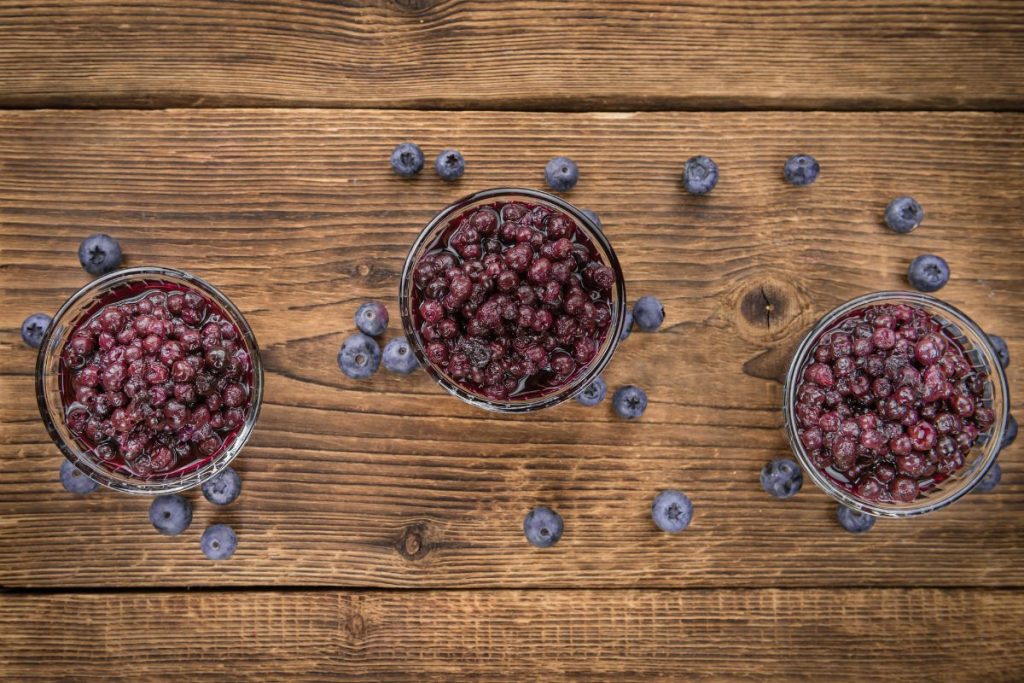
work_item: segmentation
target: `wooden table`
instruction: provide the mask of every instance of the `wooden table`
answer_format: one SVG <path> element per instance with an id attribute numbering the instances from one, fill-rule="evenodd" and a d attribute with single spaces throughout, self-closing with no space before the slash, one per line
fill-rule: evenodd
<path id="1" fill-rule="evenodd" d="M 1019 444 L 1002 453 L 1003 484 L 923 519 L 879 522 L 870 534 L 852 537 L 835 524 L 833 502 L 808 482 L 796 499 L 778 503 L 760 490 L 757 471 L 769 458 L 786 455 L 779 379 L 800 336 L 825 310 L 866 291 L 904 287 L 907 264 L 918 253 L 940 253 L 954 275 L 940 295 L 1007 340 L 1017 357 L 1007 372 L 1016 398 L 1024 359 L 1024 6 L 1009 0 L 922 2 L 565 2 L 124 0 L 0 3 L 0 679 L 279 680 L 1021 680 L 1024 657 L 1024 459 Z M 605 375 L 611 387 L 633 382 L 647 388 L 652 405 L 637 424 L 573 404 L 522 417 L 490 415 L 447 397 L 425 375 L 348 380 L 334 361 L 358 302 L 379 297 L 397 314 L 397 279 L 410 240 L 437 210 L 470 191 L 504 185 L 540 187 L 543 163 L 558 153 L 575 158 L 583 176 L 569 201 L 598 211 L 623 263 L 631 297 L 654 293 L 666 303 L 667 323 L 657 334 L 632 334 Z M 237 462 L 245 493 L 225 510 L 197 500 L 194 524 L 184 537 L 162 538 L 147 523 L 147 500 L 105 492 L 74 500 L 56 482 L 60 457 L 41 424 L 33 396 L 34 353 L 19 342 L 19 324 L 29 313 L 54 310 L 89 279 L 76 262 L 77 243 L 98 230 L 118 237 L 129 265 L 159 264 L 188 269 L 220 286 L 247 315 L 263 348 L 267 396 L 256 435 Z M 408 138 L 433 155 L 447 145 L 465 152 L 468 174 L 449 186 L 429 172 L 404 182 L 386 164 L 391 147 Z M 685 489 L 697 506 L 692 528 L 676 537 L 658 533 L 648 519 L 651 497 L 665 486 Z M 534 550 L 522 539 L 522 515 L 537 503 L 555 506 L 565 518 L 566 536 L 550 550 Z M 708 153 L 721 167 L 721 183 L 708 197 L 687 197 L 677 180 L 685 158 Z M 880 222 L 888 199 L 911 193 L 927 208 L 926 224 L 912 235 L 893 235 Z M 201 559 L 198 535 L 213 520 L 234 524 L 241 538 L 236 557 L 221 564 Z M 824 171 L 813 187 L 791 188 L 780 179 L 783 160 L 797 151 L 815 154 Z"/>

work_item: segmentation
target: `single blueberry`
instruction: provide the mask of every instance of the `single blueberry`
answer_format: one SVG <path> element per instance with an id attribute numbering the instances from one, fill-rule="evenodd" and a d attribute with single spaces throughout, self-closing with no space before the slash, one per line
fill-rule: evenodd
<path id="1" fill-rule="evenodd" d="M 21 326 L 21 336 L 24 343 L 33 348 L 39 348 L 42 342 L 44 336 L 52 321 L 52 318 L 45 314 L 37 313 L 31 315 L 24 320 Z"/>
<path id="2" fill-rule="evenodd" d="M 803 479 L 801 470 L 797 463 L 790 459 L 780 458 L 767 463 L 762 469 L 760 475 L 761 485 L 768 494 L 780 499 L 788 499 L 795 495 L 802 487 Z"/>
<path id="3" fill-rule="evenodd" d="M 623 327 L 619 339 L 621 341 L 626 339 L 630 335 L 634 321 L 633 313 L 631 309 L 627 308 L 625 312 L 625 317 Z"/>
<path id="4" fill-rule="evenodd" d="M 797 186 L 805 186 L 811 184 L 818 178 L 820 171 L 820 163 L 812 156 L 803 154 L 799 154 L 791 157 L 785 162 L 783 170 L 785 179 L 791 184 Z"/>
<path id="5" fill-rule="evenodd" d="M 647 406 L 648 400 L 646 393 L 638 387 L 633 385 L 628 385 L 618 389 L 613 396 L 613 407 L 616 413 L 621 417 L 625 419 L 637 419 L 642 416 Z"/>
<path id="6" fill-rule="evenodd" d="M 445 181 L 457 181 L 464 173 L 466 164 L 463 155 L 457 150 L 448 148 L 442 151 L 435 160 L 435 169 L 438 175 Z"/>
<path id="7" fill-rule="evenodd" d="M 223 524 L 215 524 L 210 526 L 204 531 L 200 540 L 200 546 L 205 556 L 211 560 L 222 560 L 230 558 L 237 548 L 237 536 L 235 532 L 230 526 Z"/>
<path id="8" fill-rule="evenodd" d="M 993 334 L 988 334 L 987 336 L 990 343 L 995 351 L 1001 365 L 1005 369 L 1010 363 L 1010 356 L 1008 347 L 1005 341 L 1000 336 Z"/>
<path id="9" fill-rule="evenodd" d="M 558 192 L 566 192 L 570 190 L 577 184 L 579 176 L 579 171 L 575 162 L 566 157 L 559 156 L 552 159 L 547 163 L 544 173 L 545 180 L 550 188 Z"/>
<path id="10" fill-rule="evenodd" d="M 1000 449 L 1006 448 L 1012 444 L 1017 437 L 1018 431 L 1018 423 L 1012 414 L 1008 416 L 1003 438 L 1001 442 Z"/>
<path id="11" fill-rule="evenodd" d="M 598 229 L 602 229 L 602 221 L 597 213 L 589 209 L 581 209 L 581 211 Z"/>
<path id="12" fill-rule="evenodd" d="M 875 517 L 840 504 L 837 507 L 836 514 L 839 524 L 847 531 L 851 533 L 863 533 L 869 531 L 875 524 Z"/>
<path id="13" fill-rule="evenodd" d="M 389 322 L 389 314 L 384 304 L 376 301 L 369 301 L 360 305 L 354 317 L 357 328 L 362 332 L 370 336 L 377 336 L 383 333 L 387 327 Z"/>
<path id="14" fill-rule="evenodd" d="M 378 369 L 381 358 L 381 351 L 379 346 L 373 338 L 361 333 L 357 333 L 350 336 L 342 343 L 337 360 L 340 369 L 349 377 L 355 379 L 366 379 L 373 375 Z"/>
<path id="15" fill-rule="evenodd" d="M 1001 480 L 1001 466 L 997 459 L 989 468 L 984 475 L 973 488 L 972 492 L 981 493 L 988 493 L 995 489 Z"/>
<path id="16" fill-rule="evenodd" d="M 90 275 L 100 275 L 108 273 L 119 267 L 122 261 L 122 252 L 119 244 L 116 240 L 105 234 L 93 234 L 82 241 L 79 248 L 78 255 L 82 266 Z"/>
<path id="17" fill-rule="evenodd" d="M 419 173 L 422 169 L 424 165 L 424 156 L 422 151 L 418 145 L 406 142 L 400 144 L 394 148 L 390 158 L 390 164 L 395 173 L 403 177 L 411 177 Z"/>
<path id="18" fill-rule="evenodd" d="M 654 498 L 651 514 L 655 525 L 664 532 L 675 533 L 682 531 L 688 527 L 692 519 L 693 513 L 693 505 L 689 498 L 679 490 L 669 489 L 661 492 Z"/>
<path id="19" fill-rule="evenodd" d="M 391 340 L 384 346 L 382 361 L 385 368 L 390 371 L 399 374 L 408 375 L 419 367 L 419 363 L 406 337 L 399 337 Z"/>
<path id="20" fill-rule="evenodd" d="M 162 534 L 170 536 L 175 536 L 185 531 L 191 524 L 193 512 L 191 503 L 181 495 L 173 494 L 159 496 L 153 499 L 149 511 L 149 519 L 153 526 Z"/>
<path id="21" fill-rule="evenodd" d="M 661 325 L 664 320 L 665 316 L 664 308 L 660 300 L 652 296 L 643 296 L 636 301 L 633 308 L 633 319 L 636 325 L 641 331 L 648 332 L 655 331 Z"/>
<path id="22" fill-rule="evenodd" d="M 939 256 L 928 254 L 919 256 L 912 261 L 908 270 L 907 278 L 909 283 L 919 291 L 928 292 L 933 292 L 943 287 L 949 281 L 950 271 L 947 262 Z"/>
<path id="23" fill-rule="evenodd" d="M 914 198 L 907 196 L 901 196 L 891 201 L 887 207 L 885 214 L 885 222 L 889 228 L 898 233 L 909 233 L 920 225 L 924 218 L 924 211 L 922 207 Z"/>
<path id="24" fill-rule="evenodd" d="M 547 548 L 558 542 L 562 535 L 564 528 L 563 520 L 559 514 L 547 507 L 542 506 L 533 509 L 524 517 L 523 527 L 524 533 L 529 543 L 540 548 Z"/>
<path id="25" fill-rule="evenodd" d="M 606 383 L 602 377 L 598 376 L 577 395 L 577 401 L 581 404 L 588 407 L 596 406 L 604 400 L 607 391 L 607 387 Z"/>
<path id="26" fill-rule="evenodd" d="M 98 488 L 98 484 L 80 470 L 72 463 L 68 460 L 65 460 L 61 463 L 59 475 L 60 481 L 66 491 L 75 495 L 83 496 L 91 493 Z"/>
<path id="27" fill-rule="evenodd" d="M 223 506 L 232 503 L 240 494 L 242 482 L 240 477 L 233 468 L 228 467 L 202 485 L 202 492 L 207 501 L 215 505 Z"/>
<path id="28" fill-rule="evenodd" d="M 684 166 L 682 181 L 686 190 L 691 194 L 702 195 L 711 191 L 717 183 L 719 174 L 717 166 L 713 160 L 704 155 L 698 155 L 687 160 Z"/>

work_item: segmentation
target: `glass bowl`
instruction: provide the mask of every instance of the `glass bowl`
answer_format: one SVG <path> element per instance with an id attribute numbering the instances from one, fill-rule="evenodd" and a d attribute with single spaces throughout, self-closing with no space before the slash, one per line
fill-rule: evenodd
<path id="1" fill-rule="evenodd" d="M 430 375 L 448 392 L 466 402 L 485 409 L 507 413 L 529 412 L 556 405 L 574 397 L 603 372 L 614 354 L 625 320 L 625 284 L 620 264 L 610 244 L 599 227 L 578 209 L 559 197 L 538 190 L 511 188 L 496 188 L 479 192 L 455 202 L 436 215 L 419 234 L 410 248 L 402 273 L 399 296 L 403 327 L 417 357 Z M 611 321 L 605 338 L 595 356 L 582 372 L 577 372 L 569 382 L 549 392 L 520 399 L 494 400 L 463 387 L 427 359 L 424 342 L 413 317 L 414 287 L 413 271 L 418 261 L 447 227 L 450 219 L 476 208 L 497 202 L 520 201 L 560 211 L 571 217 L 607 266 L 615 273 L 615 283 L 611 292 Z"/>
<path id="2" fill-rule="evenodd" d="M 82 472 L 97 482 L 115 490 L 135 494 L 157 495 L 182 491 L 199 485 L 224 469 L 237 455 L 250 437 L 260 412 L 263 389 L 263 373 L 257 343 L 250 327 L 238 309 L 220 292 L 204 280 L 183 271 L 158 267 L 139 267 L 116 271 L 91 282 L 70 297 L 55 315 L 39 349 L 36 370 L 36 392 L 39 409 L 49 435 L 60 450 Z M 187 468 L 181 473 L 144 479 L 111 469 L 78 437 L 66 426 L 61 391 L 60 355 L 65 345 L 80 321 L 93 314 L 103 300 L 116 291 L 150 282 L 178 284 L 197 291 L 216 305 L 241 333 L 240 341 L 251 358 L 252 368 L 251 375 L 250 406 L 246 419 L 232 440 L 210 459 L 196 468 Z"/>
<path id="3" fill-rule="evenodd" d="M 907 517 L 925 514 L 949 505 L 969 492 L 984 475 L 998 454 L 1009 411 L 1008 387 L 1002 367 L 984 332 L 966 315 L 954 307 L 933 297 L 915 292 L 890 291 L 864 295 L 846 302 L 825 315 L 804 338 L 797 349 L 789 367 L 784 386 L 784 413 L 786 433 L 792 449 L 803 469 L 820 488 L 845 506 L 876 516 L 891 517 Z M 974 446 L 965 458 L 964 466 L 927 490 L 922 490 L 917 499 L 909 503 L 870 502 L 862 499 L 845 489 L 816 466 L 798 438 L 796 408 L 796 399 L 801 377 L 816 344 L 823 335 L 832 330 L 832 326 L 858 309 L 882 304 L 904 304 L 923 309 L 941 324 L 946 334 L 959 343 L 967 358 L 978 371 L 986 372 L 989 378 L 981 404 L 993 409 L 995 420 L 989 429 L 979 434 Z"/>

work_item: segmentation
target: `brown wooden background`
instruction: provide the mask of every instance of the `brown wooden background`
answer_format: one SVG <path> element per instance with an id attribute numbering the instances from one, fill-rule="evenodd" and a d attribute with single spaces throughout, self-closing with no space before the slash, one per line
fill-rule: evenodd
<path id="1" fill-rule="evenodd" d="M 954 279 L 940 294 L 1011 343 L 1010 388 L 1020 387 L 1024 332 L 1024 9 L 1018 2 L 530 2 L 102 1 L 19 1 L 0 6 L 0 679 L 160 680 L 823 680 L 1020 680 L 1024 657 L 1024 465 L 1019 444 L 1003 452 L 1001 487 L 923 519 L 879 522 L 867 536 L 849 536 L 834 523 L 834 505 L 809 482 L 795 499 L 780 504 L 760 491 L 757 474 L 765 460 L 788 453 L 781 426 L 779 378 L 799 337 L 828 308 L 868 290 L 903 287 L 907 263 L 919 253 L 938 252 L 950 261 Z M 359 301 L 385 299 L 397 320 L 397 278 L 409 241 L 438 208 L 471 191 L 499 185 L 541 186 L 543 162 L 558 153 L 575 158 L 582 177 L 567 199 L 599 212 L 625 268 L 630 296 L 652 293 L 666 301 L 667 323 L 656 335 L 632 334 L 606 374 L 610 386 L 637 382 L 650 393 L 651 406 L 638 424 L 573 404 L 525 417 L 490 416 L 447 397 L 423 375 L 348 381 L 333 360 Z M 266 402 L 257 433 L 236 464 L 244 479 L 243 497 L 222 511 L 197 498 L 194 525 L 184 537 L 163 538 L 148 525 L 145 500 L 103 492 L 73 500 L 56 482 L 60 456 L 42 428 L 33 396 L 34 353 L 20 343 L 18 328 L 26 314 L 53 310 L 88 279 L 75 257 L 79 240 L 100 230 L 120 239 L 130 264 L 184 267 L 216 283 L 244 310 L 260 341 L 267 370 Z M 430 158 L 447 145 L 463 150 L 467 176 L 450 186 L 429 173 L 403 182 L 386 165 L 394 143 L 417 140 Z M 655 532 L 648 518 L 651 497 L 669 485 L 685 489 L 697 506 L 692 528 L 675 538 Z M 567 521 L 564 539 L 550 551 L 533 550 L 522 538 L 521 517 L 536 503 L 555 506 Z M 723 170 L 720 185 L 707 198 L 688 197 L 677 182 L 682 162 L 696 152 L 712 155 Z M 928 211 L 924 226 L 908 237 L 887 232 L 879 220 L 889 197 L 913 193 Z M 199 553 L 198 536 L 212 520 L 236 525 L 241 545 L 231 562 L 210 564 Z M 822 177 L 810 188 L 790 188 L 781 179 L 782 161 L 800 150 L 822 161 Z"/>

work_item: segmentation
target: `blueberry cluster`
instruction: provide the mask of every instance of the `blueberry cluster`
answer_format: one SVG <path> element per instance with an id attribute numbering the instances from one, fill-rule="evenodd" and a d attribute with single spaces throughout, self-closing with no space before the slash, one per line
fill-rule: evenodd
<path id="1" fill-rule="evenodd" d="M 366 379 L 372 376 L 383 362 L 385 369 L 397 374 L 408 375 L 420 366 L 408 340 L 404 336 L 394 338 L 387 343 L 382 352 L 375 338 L 386 332 L 389 322 L 389 313 L 384 304 L 376 301 L 369 301 L 360 305 L 355 315 L 355 323 L 360 332 L 350 336 L 343 341 L 337 359 L 339 367 L 346 376 L 355 379 Z"/>

